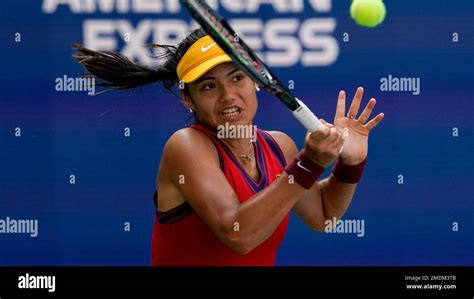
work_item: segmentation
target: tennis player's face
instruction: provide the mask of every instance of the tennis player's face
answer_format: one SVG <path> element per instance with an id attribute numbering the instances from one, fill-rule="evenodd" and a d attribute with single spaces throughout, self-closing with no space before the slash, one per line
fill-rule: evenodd
<path id="1" fill-rule="evenodd" d="M 210 70 L 199 79 L 189 85 L 189 91 L 194 103 L 190 102 L 187 98 L 188 104 L 195 112 L 199 120 L 211 127 L 216 127 L 227 122 L 231 124 L 251 124 L 255 115 L 258 106 L 257 102 L 255 84 L 245 73 L 232 63 L 228 62 L 219 65 Z"/>

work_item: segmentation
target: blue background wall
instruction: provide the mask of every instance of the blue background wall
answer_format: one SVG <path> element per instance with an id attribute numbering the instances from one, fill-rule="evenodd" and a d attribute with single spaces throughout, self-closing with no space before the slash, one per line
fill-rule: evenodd
<path id="1" fill-rule="evenodd" d="M 377 97 L 377 112 L 385 112 L 385 118 L 370 137 L 369 165 L 345 218 L 365 220 L 365 237 L 359 238 L 350 234 L 318 234 L 305 227 L 296 216 L 292 217 L 287 235 L 278 254 L 278 265 L 474 265 L 473 128 L 473 1 L 418 0 L 386 1 L 388 13 L 386 21 L 374 30 L 356 26 L 349 15 L 350 1 L 333 1 L 331 12 L 319 14 L 310 9 L 303 14 L 277 15 L 268 7 L 248 17 L 267 19 L 277 17 L 305 18 L 314 17 L 330 17 L 337 21 L 336 31 L 331 34 L 337 40 L 340 52 L 336 61 L 327 67 L 303 67 L 300 63 L 288 68 L 274 68 L 284 81 L 294 80 L 296 94 L 322 118 L 332 120 L 338 91 L 345 88 L 351 98 L 357 86 L 365 86 L 366 98 Z M 174 15 L 108 14 L 74 14 L 64 5 L 51 15 L 42 11 L 43 1 L 0 1 L 1 76 L 0 114 L 0 218 L 39 219 L 39 235 L 35 238 L 19 234 L 0 234 L 0 265 L 148 265 L 150 260 L 150 244 L 154 213 L 151 198 L 155 188 L 156 173 L 164 143 L 173 132 L 184 126 L 188 113 L 174 97 L 162 92 L 160 87 L 150 86 L 127 92 L 108 92 L 92 98 L 83 92 L 56 92 L 55 79 L 64 75 L 78 76 L 83 70 L 71 57 L 71 44 L 83 40 L 83 22 L 87 19 L 125 19 L 135 23 L 143 19 L 190 18 L 183 12 Z M 285 131 L 302 147 L 305 132 L 284 106 L 269 95 L 261 92 L 256 124 L 261 128 Z M 420 77 L 421 93 L 417 97 L 408 92 L 384 92 L 380 90 L 380 79 L 390 74 L 397 77 Z M 131 138 L 123 137 L 124 127 L 131 127 Z M 222 11 L 226 17 L 241 18 L 247 17 Z M 453 32 L 459 33 L 459 43 L 452 42 Z M 69 184 L 70 174 L 76 175 L 76 184 Z M 16 126 L 22 129 L 21 137 L 14 136 Z M 21 43 L 16 43 L 14 39 L 17 32 L 21 33 Z M 343 33 L 349 33 L 350 42 L 343 42 Z M 124 231 L 124 222 L 130 222 L 131 231 Z M 398 175 L 404 175 L 404 184 L 398 184 Z M 453 231 L 453 221 L 458 223 L 460 231 Z M 458 138 L 452 135 L 455 126 L 459 131 Z"/>

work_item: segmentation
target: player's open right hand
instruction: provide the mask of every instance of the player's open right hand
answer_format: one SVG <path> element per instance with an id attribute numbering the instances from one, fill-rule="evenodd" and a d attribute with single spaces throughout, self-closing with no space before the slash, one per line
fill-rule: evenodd
<path id="1" fill-rule="evenodd" d="M 306 155 L 319 165 L 325 167 L 327 167 L 335 161 L 338 157 L 341 151 L 344 141 L 342 130 L 328 123 L 322 119 L 320 120 L 323 126 L 312 133 L 308 133 L 306 137 L 304 147 Z"/>

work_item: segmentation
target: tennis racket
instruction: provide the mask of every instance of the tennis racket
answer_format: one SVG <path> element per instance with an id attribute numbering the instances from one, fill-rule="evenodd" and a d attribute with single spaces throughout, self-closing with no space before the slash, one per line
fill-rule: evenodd
<path id="1" fill-rule="evenodd" d="M 180 4 L 188 10 L 191 15 L 213 39 L 233 60 L 240 68 L 258 84 L 279 98 L 292 112 L 295 117 L 308 131 L 313 132 L 322 125 L 319 120 L 305 104 L 291 93 L 270 70 L 256 55 L 230 26 L 227 21 L 202 0 L 180 0 Z"/>

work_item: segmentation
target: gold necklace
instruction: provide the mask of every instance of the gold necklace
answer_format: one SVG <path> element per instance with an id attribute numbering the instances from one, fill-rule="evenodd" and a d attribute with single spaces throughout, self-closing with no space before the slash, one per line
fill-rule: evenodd
<path id="1" fill-rule="evenodd" d="M 253 147 L 253 143 L 254 142 L 250 141 L 250 145 L 249 148 L 247 152 L 247 154 L 242 154 L 236 155 L 233 150 L 232 150 L 230 146 L 227 146 L 232 153 L 236 156 L 240 158 L 244 164 L 245 164 L 250 161 L 251 161 L 253 157 L 252 158 L 251 150 Z"/>
<path id="2" fill-rule="evenodd" d="M 250 142 L 250 146 L 247 152 L 247 154 L 240 154 L 239 156 L 242 160 L 244 164 L 245 164 L 251 160 L 252 159 L 252 155 L 250 153 L 252 148 L 253 148 L 252 144 L 254 143 Z"/>

